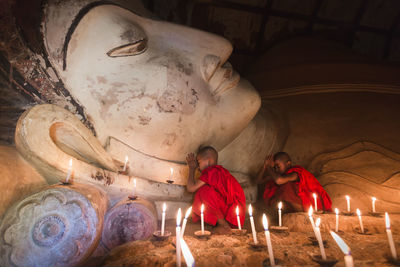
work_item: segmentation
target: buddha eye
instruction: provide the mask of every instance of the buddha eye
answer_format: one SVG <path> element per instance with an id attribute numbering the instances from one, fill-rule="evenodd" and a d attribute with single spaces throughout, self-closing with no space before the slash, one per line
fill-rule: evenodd
<path id="1" fill-rule="evenodd" d="M 116 47 L 112 49 L 107 52 L 107 55 L 111 57 L 118 57 L 131 56 L 138 55 L 144 52 L 147 48 L 147 40 L 146 38 L 135 42 Z"/>

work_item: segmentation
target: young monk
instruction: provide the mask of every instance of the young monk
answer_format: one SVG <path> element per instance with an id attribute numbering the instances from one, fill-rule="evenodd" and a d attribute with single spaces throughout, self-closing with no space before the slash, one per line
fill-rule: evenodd
<path id="1" fill-rule="evenodd" d="M 301 166 L 292 166 L 292 161 L 288 154 L 284 152 L 279 152 L 272 156 L 267 156 L 264 165 L 260 171 L 257 180 L 258 183 L 267 182 L 263 197 L 267 206 L 276 206 L 279 201 L 283 201 L 293 211 L 307 211 L 311 205 L 315 211 L 313 193 L 316 193 L 317 199 L 318 210 L 331 211 L 331 199 L 315 177 L 309 172 Z"/>
<path id="2" fill-rule="evenodd" d="M 188 192 L 196 192 L 192 208 L 192 218 L 193 222 L 197 222 L 200 218 L 201 212 L 201 205 L 204 204 L 204 219 L 205 223 L 215 226 L 214 231 L 219 234 L 225 234 L 230 232 L 232 226 L 237 227 L 236 207 L 238 206 L 240 211 L 240 216 L 241 226 L 244 222 L 246 201 L 244 193 L 242 188 L 235 178 L 230 174 L 228 170 L 217 164 L 218 158 L 218 152 L 212 147 L 209 146 L 200 148 L 196 156 L 192 153 L 188 154 L 186 158 L 189 169 L 187 188 Z M 201 176 L 195 180 L 194 175 L 197 167 L 201 172 Z"/>

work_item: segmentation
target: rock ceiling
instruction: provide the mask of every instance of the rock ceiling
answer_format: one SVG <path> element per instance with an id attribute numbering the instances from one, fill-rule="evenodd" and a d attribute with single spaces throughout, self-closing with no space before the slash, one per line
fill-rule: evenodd
<path id="1" fill-rule="evenodd" d="M 161 0 L 147 0 L 147 7 L 163 19 L 201 28 L 222 35 L 231 41 L 235 48 L 234 55 L 245 56 L 256 56 L 264 52 L 280 41 L 296 36 L 303 35 L 322 34 L 324 38 L 334 39 L 343 42 L 355 52 L 379 60 L 400 61 L 400 2 L 396 0 L 281 0 L 211 0 L 187 1 L 177 0 L 167 4 Z"/>

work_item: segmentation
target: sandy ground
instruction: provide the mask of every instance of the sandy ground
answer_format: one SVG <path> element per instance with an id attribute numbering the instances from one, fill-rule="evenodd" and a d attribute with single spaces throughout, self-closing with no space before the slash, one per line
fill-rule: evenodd
<path id="1" fill-rule="evenodd" d="M 255 220 L 257 228 L 257 238 L 264 247 L 255 249 L 250 246 L 253 240 L 248 215 L 245 222 L 244 228 L 248 230 L 247 234 L 242 236 L 232 235 L 211 235 L 210 239 L 203 240 L 195 237 L 194 232 L 200 229 L 200 223 L 188 222 L 185 233 L 185 239 L 196 261 L 196 266 L 269 266 L 269 258 L 266 246 L 265 235 L 261 223 L 262 209 L 255 207 Z M 363 216 L 363 223 L 369 234 L 365 235 L 359 234 L 359 222 L 357 216 L 340 216 L 339 234 L 352 250 L 355 266 L 393 266 L 388 260 L 390 252 L 383 217 Z M 283 224 L 288 226 L 289 230 L 283 233 L 271 232 L 271 237 L 275 258 L 279 259 L 283 266 L 319 266 L 319 264 L 312 260 L 312 255 L 320 255 L 319 245 L 313 245 L 309 238 L 314 236 L 307 213 L 293 213 L 283 215 Z M 114 249 L 103 259 L 95 264 L 105 266 L 175 266 L 175 224 L 175 220 L 167 220 L 165 229 L 172 232 L 172 236 L 167 241 L 157 241 L 154 237 L 146 241 L 136 241 L 125 244 Z M 325 248 L 327 256 L 339 262 L 334 266 L 344 266 L 343 254 L 330 235 L 329 230 L 335 228 L 335 214 L 315 214 L 315 219 L 319 217 L 322 222 L 321 227 L 322 237 L 326 243 Z M 396 247 L 399 252 L 400 244 L 400 214 L 392 214 L 391 217 L 393 234 Z M 271 225 L 276 225 L 276 218 L 269 214 Z M 206 230 L 212 231 L 212 227 L 207 225 Z"/>

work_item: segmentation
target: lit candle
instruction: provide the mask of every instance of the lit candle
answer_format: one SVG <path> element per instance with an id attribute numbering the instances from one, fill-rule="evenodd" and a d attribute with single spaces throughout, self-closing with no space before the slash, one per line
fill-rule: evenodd
<path id="1" fill-rule="evenodd" d="M 372 212 L 375 213 L 376 212 L 375 208 L 375 204 L 376 198 L 374 197 L 372 197 Z"/>
<path id="2" fill-rule="evenodd" d="M 237 218 L 238 226 L 239 230 L 241 230 L 241 226 L 239 212 L 239 207 L 237 206 L 236 210 Z"/>
<path id="3" fill-rule="evenodd" d="M 319 225 L 320 227 L 320 222 L 321 222 L 320 218 L 317 218 L 315 225 L 315 234 L 318 241 L 321 253 L 321 256 L 323 260 L 326 260 L 326 256 L 325 251 L 323 244 L 321 235 Z"/>
<path id="4" fill-rule="evenodd" d="M 354 266 L 353 262 L 353 258 L 352 258 L 350 249 L 347 245 L 337 234 L 332 231 L 330 231 L 330 233 L 333 238 L 338 245 L 339 247 L 345 255 L 344 257 L 345 265 L 347 267 L 352 267 Z"/>
<path id="5" fill-rule="evenodd" d="M 279 202 L 278 205 L 278 209 L 279 223 L 279 227 L 283 226 L 282 225 L 282 217 L 281 215 L 282 211 L 281 213 L 282 206 L 282 202 Z"/>
<path id="6" fill-rule="evenodd" d="M 66 179 L 66 183 L 68 183 L 71 175 L 72 169 L 72 159 L 70 159 L 69 162 L 69 166 Z"/>
<path id="7" fill-rule="evenodd" d="M 128 160 L 128 156 L 125 156 L 125 161 L 123 169 L 124 173 L 126 170 Z"/>
<path id="8" fill-rule="evenodd" d="M 361 233 L 364 233 L 364 229 L 361 216 L 361 212 L 357 207 L 356 212 L 358 216 L 360 225 Z"/>
<path id="9" fill-rule="evenodd" d="M 136 178 L 134 178 L 133 181 L 134 186 L 133 187 L 133 196 L 135 196 L 136 192 Z"/>
<path id="10" fill-rule="evenodd" d="M 347 194 L 345 197 L 346 197 L 347 203 L 347 212 L 350 212 L 350 198 Z"/>
<path id="11" fill-rule="evenodd" d="M 161 230 L 161 236 L 164 236 L 165 224 L 165 219 L 166 207 L 166 203 L 163 203 L 162 215 Z"/>
<path id="12" fill-rule="evenodd" d="M 266 239 L 268 251 L 270 262 L 270 266 L 275 266 L 275 262 L 273 253 L 272 246 L 269 229 L 268 228 L 268 222 L 267 218 L 265 214 L 263 214 L 263 219 L 262 217 L 263 223 L 263 224 L 265 232 Z"/>
<path id="13" fill-rule="evenodd" d="M 194 267 L 195 265 L 195 261 L 192 254 L 191 254 L 190 250 L 188 246 L 182 237 L 180 240 L 180 243 L 182 251 L 183 256 L 185 260 L 186 264 L 187 267 Z"/>
<path id="14" fill-rule="evenodd" d="M 180 267 L 181 265 L 181 250 L 180 239 L 181 241 L 180 235 L 181 237 L 180 232 L 181 212 L 181 208 L 178 209 L 176 224 L 176 266 Z"/>
<path id="15" fill-rule="evenodd" d="M 318 210 L 317 201 L 317 197 L 316 193 L 313 193 L 314 203 L 314 207 L 317 212 Z"/>
<path id="16" fill-rule="evenodd" d="M 201 227 L 202 235 L 204 235 L 204 204 L 202 204 L 201 207 Z"/>
<path id="17" fill-rule="evenodd" d="M 185 236 L 184 235 L 186 225 L 189 214 L 190 215 L 192 208 L 191 206 L 190 208 L 188 208 L 185 214 L 185 215 L 182 226 L 181 237 Z"/>
<path id="18" fill-rule="evenodd" d="M 255 228 L 254 221 L 252 214 L 252 207 L 250 203 L 248 211 L 249 211 L 249 213 L 250 219 L 252 231 L 253 236 L 254 244 L 258 244 L 257 235 L 256 237 L 256 232 Z"/>
<path id="19" fill-rule="evenodd" d="M 315 234 L 315 226 L 314 221 L 312 216 L 313 214 L 313 209 L 311 205 L 308 212 L 309 219 L 311 223 L 312 227 L 312 228 Z"/>
<path id="20" fill-rule="evenodd" d="M 170 180 L 172 181 L 174 169 L 171 167 L 170 168 Z"/>
<path id="21" fill-rule="evenodd" d="M 339 226 L 339 211 L 336 207 L 335 209 L 336 217 L 336 224 L 335 231 L 338 232 Z"/>
<path id="22" fill-rule="evenodd" d="M 390 224 L 390 220 L 387 212 L 385 212 L 386 230 L 388 238 L 388 240 L 390 247 L 391 252 L 393 259 L 397 260 L 397 253 L 395 247 L 394 240 L 393 242 L 393 237 L 391 231 Z"/>

